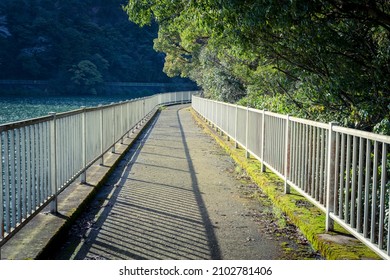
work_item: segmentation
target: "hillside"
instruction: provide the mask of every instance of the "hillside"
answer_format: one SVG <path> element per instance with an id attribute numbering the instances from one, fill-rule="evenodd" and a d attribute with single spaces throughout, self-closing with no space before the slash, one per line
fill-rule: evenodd
<path id="1" fill-rule="evenodd" d="M 185 80 L 168 78 L 162 71 L 164 60 L 164 54 L 155 52 L 153 48 L 153 40 L 157 35 L 157 26 L 153 25 L 141 28 L 129 21 L 126 13 L 122 10 L 121 5 L 126 4 L 126 0 L 73 0 L 63 1 L 41 0 L 1 0 L 0 8 L 0 80 L 49 80 L 54 85 L 58 85 L 58 90 L 72 91 L 75 87 L 89 92 L 91 88 L 96 88 L 104 82 L 147 82 L 170 83 Z"/>

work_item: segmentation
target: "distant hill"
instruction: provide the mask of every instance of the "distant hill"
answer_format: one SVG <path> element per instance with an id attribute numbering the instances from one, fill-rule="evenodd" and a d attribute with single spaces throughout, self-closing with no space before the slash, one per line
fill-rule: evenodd
<path id="1" fill-rule="evenodd" d="M 69 0 L 65 1 L 45 0 L 1 0 L 0 5 L 0 80 L 49 80 L 54 85 L 58 85 L 57 90 L 71 91 L 77 88 L 87 93 L 99 91 L 99 86 L 105 82 L 134 82 L 173 83 L 187 81 L 178 78 L 174 79 L 168 78 L 162 71 L 164 60 L 164 54 L 158 53 L 153 50 L 153 40 L 157 35 L 157 26 L 153 25 L 142 29 L 129 21 L 126 13 L 122 10 L 121 5 L 126 4 L 126 0 Z"/>

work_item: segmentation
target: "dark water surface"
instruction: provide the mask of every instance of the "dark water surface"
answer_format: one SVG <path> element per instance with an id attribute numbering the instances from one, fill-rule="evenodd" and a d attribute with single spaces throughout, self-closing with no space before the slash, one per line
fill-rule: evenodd
<path id="1" fill-rule="evenodd" d="M 0 96 L 0 124 L 3 124 L 38 117 L 45 116 L 50 112 L 56 112 L 58 113 L 78 109 L 82 106 L 90 107 L 118 102 L 141 97 L 136 94 L 129 94 L 127 95 L 87 96 L 34 96 L 24 97 Z"/>

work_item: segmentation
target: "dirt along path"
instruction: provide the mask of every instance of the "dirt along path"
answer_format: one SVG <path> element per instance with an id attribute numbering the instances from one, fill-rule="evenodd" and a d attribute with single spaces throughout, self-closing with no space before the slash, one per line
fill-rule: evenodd
<path id="1" fill-rule="evenodd" d="M 73 226 L 54 259 L 244 259 L 311 259 L 319 257 L 307 242 L 299 233 L 269 201 L 213 139 L 199 128 L 188 109 L 183 105 L 164 108 L 151 125 L 124 158 L 95 199 Z"/>

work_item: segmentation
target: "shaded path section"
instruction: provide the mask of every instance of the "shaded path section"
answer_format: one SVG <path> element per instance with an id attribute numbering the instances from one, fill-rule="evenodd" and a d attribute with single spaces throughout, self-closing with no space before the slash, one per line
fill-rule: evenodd
<path id="1" fill-rule="evenodd" d="M 126 156 L 91 206 L 88 214 L 84 215 L 87 231 L 80 236 L 75 235 L 67 243 L 56 258 L 63 259 L 277 259 L 284 253 L 279 243 L 260 231 L 259 226 L 247 213 L 251 211 L 237 195 L 237 186 L 241 183 L 227 171 L 235 168 L 233 162 L 210 137 L 203 133 L 193 120 L 190 112 L 182 106 L 172 106 L 162 111 L 151 126 Z"/>

